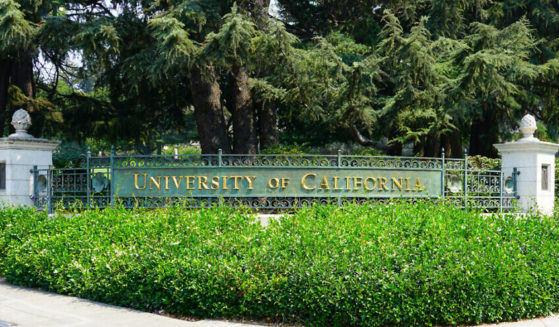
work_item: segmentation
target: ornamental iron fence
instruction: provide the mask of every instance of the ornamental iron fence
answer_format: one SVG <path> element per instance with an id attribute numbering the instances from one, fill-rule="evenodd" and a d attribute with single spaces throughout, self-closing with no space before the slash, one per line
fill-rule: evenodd
<path id="1" fill-rule="evenodd" d="M 511 176 L 505 176 L 501 169 L 480 167 L 466 155 L 461 159 L 445 159 L 444 150 L 441 158 L 429 158 L 382 156 L 328 155 L 276 155 L 254 154 L 213 154 L 185 155 L 117 155 L 112 150 L 110 156 L 94 157 L 88 152 L 77 168 L 33 169 L 33 200 L 37 208 L 51 212 L 56 206 L 62 209 L 75 208 L 106 208 L 118 204 L 128 208 L 154 208 L 176 205 L 196 208 L 218 204 L 233 206 L 244 206 L 262 209 L 288 209 L 319 203 L 342 205 L 349 202 L 363 203 L 367 202 L 386 203 L 399 198 L 412 202 L 421 199 L 432 201 L 443 201 L 465 208 L 478 208 L 488 211 L 513 210 L 517 198 L 516 179 L 518 173 L 514 170 Z"/>

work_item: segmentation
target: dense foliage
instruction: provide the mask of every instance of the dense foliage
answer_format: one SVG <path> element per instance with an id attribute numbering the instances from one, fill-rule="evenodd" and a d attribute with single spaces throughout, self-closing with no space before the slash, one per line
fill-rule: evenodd
<path id="1" fill-rule="evenodd" d="M 197 210 L 171 208 L 152 211 L 141 210 L 129 211 L 119 209 L 100 211 L 93 210 L 69 216 L 59 215 L 51 218 L 31 210 L 6 208 L 0 212 L 0 272 L 9 282 L 151 311 L 162 310 L 175 314 L 202 317 L 246 317 L 279 321 L 299 321 L 312 326 L 363 326 L 457 324 L 472 324 L 535 317 L 559 311 L 559 222 L 551 217 L 484 215 L 447 206 L 420 203 L 416 205 L 396 204 L 384 206 L 320 206 L 301 210 L 263 229 L 248 212 L 224 208 Z"/>
<path id="2" fill-rule="evenodd" d="M 7 135 L 9 114 L 22 105 L 33 112 L 35 135 L 57 137 L 82 144 L 91 137 L 144 153 L 154 152 L 163 143 L 184 143 L 198 137 L 203 152 L 255 152 L 284 143 L 323 145 L 334 141 L 353 142 L 397 155 L 405 145 L 413 144 L 415 154 L 437 157 L 443 146 L 451 157 L 460 157 L 466 147 L 472 155 L 497 156 L 492 144 L 509 139 L 520 117 L 530 112 L 545 124 L 547 136 L 554 140 L 559 134 L 558 75 L 559 2 L 553 1 L 495 0 L 455 1 L 427 0 L 410 1 L 394 0 L 238 0 L 168 0 L 154 1 L 124 0 L 102 1 L 0 0 L 0 132 Z"/>

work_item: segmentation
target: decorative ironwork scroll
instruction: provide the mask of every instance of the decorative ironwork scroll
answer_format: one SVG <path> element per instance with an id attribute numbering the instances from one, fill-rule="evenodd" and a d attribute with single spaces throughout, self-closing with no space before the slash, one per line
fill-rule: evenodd
<path id="1" fill-rule="evenodd" d="M 437 158 L 373 156 L 331 155 L 225 155 L 220 153 L 209 155 L 118 156 L 111 152 L 110 157 L 93 157 L 88 153 L 80 168 L 33 170 L 35 184 L 33 196 L 37 207 L 50 210 L 54 207 L 108 207 L 118 203 L 130 208 L 137 207 L 155 208 L 178 204 L 195 208 L 218 204 L 270 209 L 281 209 L 299 207 L 316 203 L 334 203 L 340 205 L 350 202 L 385 202 L 398 198 L 414 201 L 421 198 L 436 201 L 443 200 L 467 208 L 483 208 L 489 210 L 507 210 L 513 208 L 516 197 L 516 175 L 505 177 L 500 169 L 476 168 L 468 158 L 458 159 Z"/>

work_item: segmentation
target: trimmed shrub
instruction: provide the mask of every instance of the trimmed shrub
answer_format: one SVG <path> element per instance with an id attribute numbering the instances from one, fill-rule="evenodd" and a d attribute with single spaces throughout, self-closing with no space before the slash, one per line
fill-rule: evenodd
<path id="1" fill-rule="evenodd" d="M 180 208 L 129 211 L 119 208 L 51 218 L 31 210 L 8 208 L 0 211 L 0 271 L 10 283 L 29 286 L 149 311 L 164 310 L 171 313 L 204 318 L 219 317 L 237 317 L 300 322 L 312 326 L 428 326 L 436 324 L 473 324 L 531 318 L 559 311 L 559 224 L 555 218 L 489 215 L 465 211 L 446 205 L 397 203 L 383 206 L 351 205 L 343 207 L 319 206 L 297 210 L 292 217 L 273 222 L 266 228 L 261 227 L 249 211 L 226 208 L 191 210 Z"/>

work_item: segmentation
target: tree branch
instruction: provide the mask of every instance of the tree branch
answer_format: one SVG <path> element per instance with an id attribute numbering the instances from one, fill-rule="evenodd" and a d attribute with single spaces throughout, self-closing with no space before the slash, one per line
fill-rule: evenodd
<path id="1" fill-rule="evenodd" d="M 384 144 L 380 142 L 370 140 L 361 134 L 358 129 L 355 125 L 351 125 L 350 129 L 350 133 L 353 139 L 358 143 L 363 146 L 366 146 L 373 147 L 379 150 L 384 151 L 388 151 L 393 150 L 397 147 L 397 143 L 388 144 Z"/>

